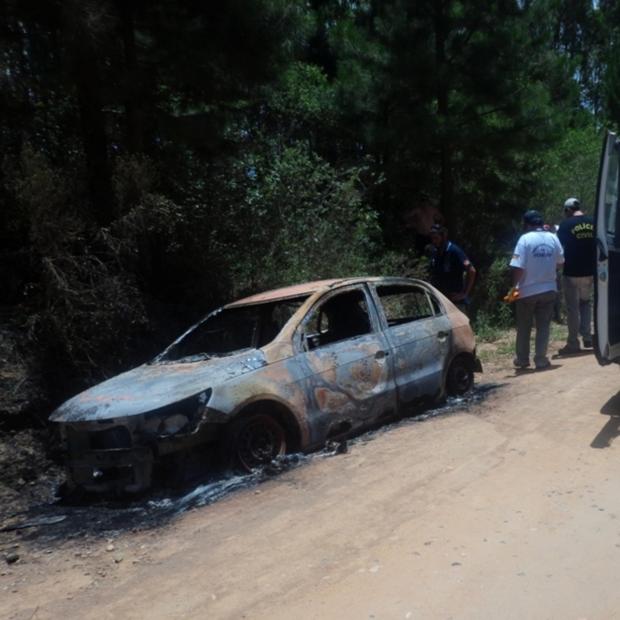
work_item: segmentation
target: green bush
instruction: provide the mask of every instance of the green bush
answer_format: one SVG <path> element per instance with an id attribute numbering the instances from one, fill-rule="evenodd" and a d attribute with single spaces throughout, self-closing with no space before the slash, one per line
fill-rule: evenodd
<path id="1" fill-rule="evenodd" d="M 497 333 L 513 324 L 513 306 L 502 300 L 511 286 L 511 279 L 509 263 L 509 256 L 499 255 L 493 259 L 488 269 L 479 271 L 474 298 L 474 326 L 478 335 L 483 339 L 493 339 Z"/>
<path id="2" fill-rule="evenodd" d="M 72 180 L 72 171 L 53 166 L 41 153 L 26 145 L 22 151 L 13 186 L 15 199 L 13 207 L 28 237 L 28 262 L 33 266 L 30 273 L 24 272 L 21 283 L 24 293 L 24 329 L 27 335 L 23 349 L 37 352 L 37 356 L 28 356 L 37 361 L 38 371 L 53 398 L 63 394 L 66 384 L 76 380 L 83 384 L 90 383 L 122 368 L 133 353 L 132 346 L 137 332 L 145 327 L 147 320 L 141 296 L 130 273 L 123 272 L 114 247 L 107 242 L 107 237 L 88 225 L 88 218 L 79 214 L 78 203 L 80 194 Z"/>
<path id="3" fill-rule="evenodd" d="M 380 229 L 376 212 L 365 202 L 359 179 L 363 169 L 359 167 L 338 170 L 303 145 L 292 145 L 271 157 L 263 155 L 253 158 L 237 173 L 236 182 L 244 188 L 240 202 L 226 202 L 222 225 L 224 244 L 228 254 L 235 294 L 308 280 L 364 274 L 368 273 L 380 244 Z"/>

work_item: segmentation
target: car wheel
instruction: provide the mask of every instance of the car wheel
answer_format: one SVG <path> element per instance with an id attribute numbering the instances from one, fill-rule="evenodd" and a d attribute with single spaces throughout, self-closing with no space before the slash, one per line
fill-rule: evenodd
<path id="1" fill-rule="evenodd" d="M 459 396 L 465 394 L 472 388 L 474 380 L 474 375 L 471 366 L 464 357 L 459 357 L 452 361 L 447 373 L 446 380 L 446 391 L 449 396 Z"/>
<path id="2" fill-rule="evenodd" d="M 247 472 L 251 472 L 259 467 L 267 464 L 277 457 L 285 454 L 287 445 L 285 432 L 282 427 L 274 418 L 267 414 L 255 414 L 243 418 L 233 423 L 230 429 L 228 445 L 229 455 L 235 464 Z"/>

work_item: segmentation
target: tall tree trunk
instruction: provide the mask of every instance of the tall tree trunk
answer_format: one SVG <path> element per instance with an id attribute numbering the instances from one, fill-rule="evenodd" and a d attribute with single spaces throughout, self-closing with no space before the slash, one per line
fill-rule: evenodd
<path id="1" fill-rule="evenodd" d="M 63 28 L 68 45 L 70 75 L 76 89 L 80 118 L 82 140 L 86 163 L 89 195 L 93 211 L 93 217 L 99 225 L 104 226 L 110 223 L 114 216 L 113 199 L 111 187 L 111 178 L 105 120 L 102 108 L 101 83 L 98 61 L 93 39 L 87 29 L 86 23 L 82 21 L 81 8 L 78 3 L 69 2 L 64 5 Z"/>
<path id="2" fill-rule="evenodd" d="M 452 160 L 453 152 L 451 147 L 453 136 L 449 136 L 449 100 L 447 75 L 448 71 L 445 48 L 448 34 L 448 23 L 445 9 L 451 0 L 434 0 L 435 53 L 436 85 L 437 108 L 439 117 L 440 139 L 440 209 L 447 221 L 451 221 L 454 194 L 453 187 Z"/>
<path id="3" fill-rule="evenodd" d="M 125 61 L 125 82 L 123 86 L 125 93 L 124 99 L 127 143 L 128 148 L 132 153 L 142 152 L 144 147 L 143 111 L 139 97 L 139 79 L 135 33 L 135 6 L 133 0 L 119 0 L 117 4 L 120 17 L 121 33 L 123 42 Z"/>

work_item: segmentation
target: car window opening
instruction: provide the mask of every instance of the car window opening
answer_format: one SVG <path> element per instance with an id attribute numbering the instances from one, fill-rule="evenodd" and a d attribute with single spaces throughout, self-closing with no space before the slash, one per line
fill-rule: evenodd
<path id="1" fill-rule="evenodd" d="M 407 286 L 378 286 L 377 291 L 382 304 L 387 322 L 389 327 L 432 317 L 437 313 L 439 306 L 434 298 L 430 301 L 428 296 L 425 291 L 419 288 Z"/>
<path id="2" fill-rule="evenodd" d="M 245 351 L 262 347 L 272 342 L 308 296 L 254 305 L 226 308 L 206 318 L 166 351 L 158 361 L 181 361 L 188 362 L 204 360 L 213 357 L 229 356 Z"/>
<path id="3" fill-rule="evenodd" d="M 305 332 L 305 345 L 307 350 L 312 350 L 322 346 L 368 334 L 372 329 L 367 303 L 363 290 L 352 290 L 332 297 L 313 311 L 306 325 Z"/>

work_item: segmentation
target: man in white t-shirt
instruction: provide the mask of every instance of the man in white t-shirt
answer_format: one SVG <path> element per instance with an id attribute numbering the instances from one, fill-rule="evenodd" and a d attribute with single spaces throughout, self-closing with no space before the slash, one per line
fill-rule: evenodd
<path id="1" fill-rule="evenodd" d="M 513 286 L 518 289 L 518 297 L 516 303 L 517 330 L 515 367 L 521 369 L 530 366 L 530 337 L 534 319 L 536 326 L 535 351 L 534 361 L 536 369 L 545 369 L 551 365 L 547 356 L 550 326 L 557 294 L 557 284 L 556 271 L 564 261 L 562 246 L 554 233 L 544 230 L 542 217 L 537 211 L 531 210 L 525 213 L 523 219 L 525 232 L 518 241 L 511 260 Z"/>

